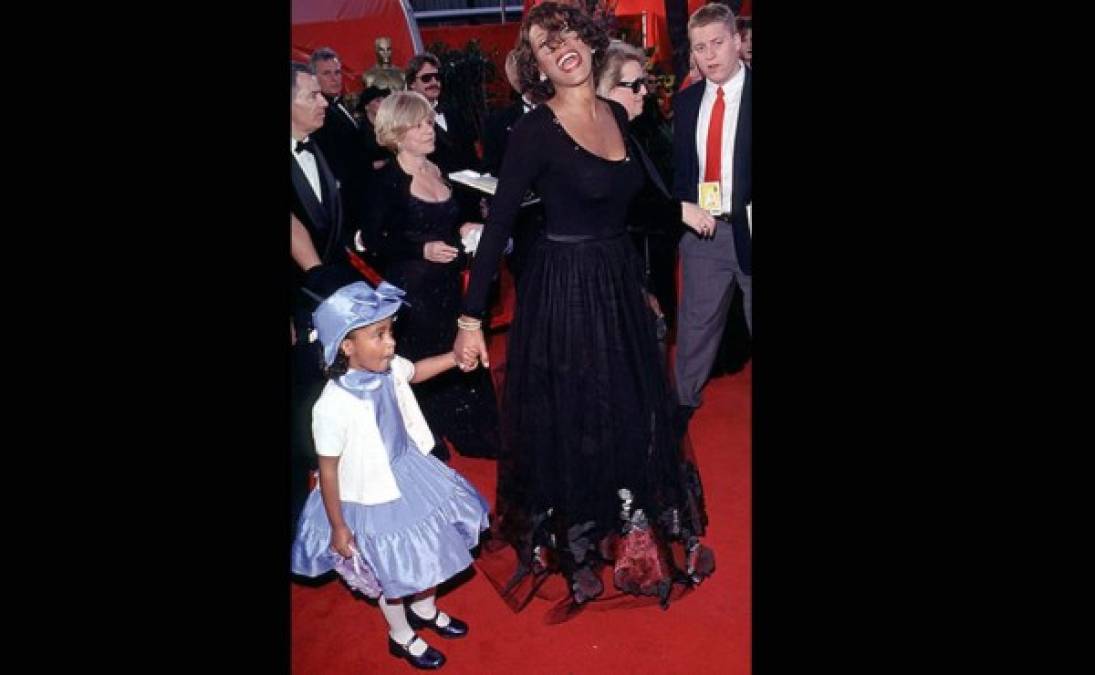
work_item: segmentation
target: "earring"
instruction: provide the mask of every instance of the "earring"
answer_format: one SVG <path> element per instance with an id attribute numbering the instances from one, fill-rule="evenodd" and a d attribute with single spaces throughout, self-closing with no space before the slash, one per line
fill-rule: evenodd
<path id="1" fill-rule="evenodd" d="M 541 70 L 540 74 L 540 78 L 539 76 L 540 81 L 544 81 L 548 78 L 547 77 Z"/>

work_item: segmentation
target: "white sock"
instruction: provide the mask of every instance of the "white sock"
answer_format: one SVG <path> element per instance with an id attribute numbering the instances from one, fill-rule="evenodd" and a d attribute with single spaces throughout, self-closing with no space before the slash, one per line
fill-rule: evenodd
<path id="1" fill-rule="evenodd" d="M 431 589 L 424 593 L 410 605 L 411 610 L 420 618 L 429 620 L 437 614 L 436 625 L 443 627 L 449 625 L 450 620 L 448 616 L 437 609 L 435 602 L 435 589 Z"/>
<path id="2" fill-rule="evenodd" d="M 402 602 L 389 603 L 382 594 L 378 602 L 383 615 L 389 626 L 389 634 L 394 641 L 401 645 L 406 645 L 415 635 L 406 618 Z M 427 645 L 422 639 L 413 641 L 408 651 L 415 656 L 419 656 L 426 651 Z"/>

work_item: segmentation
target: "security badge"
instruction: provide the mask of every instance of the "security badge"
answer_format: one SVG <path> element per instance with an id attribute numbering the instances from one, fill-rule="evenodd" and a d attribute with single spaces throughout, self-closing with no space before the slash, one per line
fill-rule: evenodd
<path id="1" fill-rule="evenodd" d="M 717 181 L 699 182 L 699 206 L 714 216 L 722 215 L 722 201 L 720 187 L 720 183 Z"/>

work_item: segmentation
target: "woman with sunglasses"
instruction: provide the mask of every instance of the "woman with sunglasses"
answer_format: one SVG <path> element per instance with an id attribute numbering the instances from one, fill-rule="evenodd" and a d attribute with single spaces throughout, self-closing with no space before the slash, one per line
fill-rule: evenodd
<path id="1" fill-rule="evenodd" d="M 627 135 L 627 112 L 618 104 L 595 95 L 594 71 L 610 41 L 604 31 L 577 8 L 547 1 L 527 12 L 515 52 L 522 89 L 539 105 L 515 123 L 502 164 L 498 187 L 473 266 L 454 345 L 462 356 L 466 347 L 487 367 L 490 363 L 480 325 L 487 309 L 488 291 L 525 192 L 531 187 L 542 198 L 546 230 L 525 265 L 507 345 L 502 448 L 499 456 L 495 538 L 484 545 L 482 569 L 514 610 L 524 608 L 552 573 L 562 573 L 570 593 L 549 612 L 548 622 L 564 621 L 589 602 L 618 600 L 621 593 L 654 598 L 667 606 L 673 588 L 694 586 L 714 569 L 713 554 L 699 543 L 706 525 L 699 471 L 681 452 L 666 375 L 660 364 L 654 326 L 642 287 L 642 263 L 627 235 L 627 209 L 650 178 L 649 162 Z M 708 213 L 686 207 L 676 215 L 698 231 L 707 231 L 714 222 Z"/>
<path id="2" fill-rule="evenodd" d="M 680 216 L 682 209 L 698 208 L 672 200 L 659 175 L 636 199 L 631 206 L 628 221 L 635 242 L 644 260 L 644 279 L 650 306 L 658 321 L 659 339 L 664 340 L 676 312 L 675 262 L 677 251 L 676 243 L 682 234 Z M 597 76 L 597 95 L 620 103 L 627 112 L 634 144 L 651 151 L 651 145 L 644 145 L 640 139 L 655 143 L 659 133 L 669 135 L 665 143 L 668 157 L 671 133 L 654 104 L 644 118 L 637 122 L 644 112 L 650 92 L 647 86 L 646 57 L 642 50 L 625 42 L 613 40 L 605 51 Z M 641 121 L 646 134 L 639 133 Z"/>

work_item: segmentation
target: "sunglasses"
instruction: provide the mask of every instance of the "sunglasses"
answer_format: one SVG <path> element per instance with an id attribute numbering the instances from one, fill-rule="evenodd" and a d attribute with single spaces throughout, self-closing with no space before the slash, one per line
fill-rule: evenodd
<path id="1" fill-rule="evenodd" d="M 646 78 L 638 78 L 632 81 L 621 81 L 615 86 L 629 88 L 634 94 L 638 94 L 641 88 L 647 84 Z"/>
<path id="2" fill-rule="evenodd" d="M 428 83 L 435 80 L 439 80 L 439 73 L 428 73 L 417 76 L 419 80 L 424 83 Z"/>

